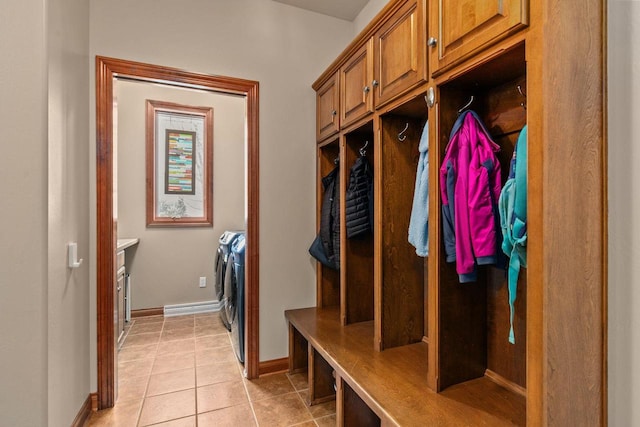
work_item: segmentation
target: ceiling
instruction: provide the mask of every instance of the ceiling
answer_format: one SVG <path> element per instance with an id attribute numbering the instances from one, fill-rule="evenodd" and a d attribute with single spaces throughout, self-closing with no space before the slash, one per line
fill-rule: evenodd
<path id="1" fill-rule="evenodd" d="M 349 21 L 353 21 L 358 14 L 368 2 L 370 0 L 272 0 L 274 1 L 327 15 Z"/>

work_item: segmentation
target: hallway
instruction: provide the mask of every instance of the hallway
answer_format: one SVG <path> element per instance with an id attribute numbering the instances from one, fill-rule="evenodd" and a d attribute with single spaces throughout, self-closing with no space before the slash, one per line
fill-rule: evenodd
<path id="1" fill-rule="evenodd" d="M 115 408 L 93 413 L 88 425 L 92 427 L 105 426 L 150 426 L 192 427 L 225 426 L 241 427 L 248 426 L 283 426 L 318 427 L 335 426 L 335 402 L 309 407 L 303 403 L 308 385 L 306 375 L 291 375 L 284 373 L 266 375 L 251 382 L 242 377 L 242 365 L 238 363 L 232 348 L 229 334 L 222 324 L 217 313 L 165 318 L 157 316 L 134 319 L 118 357 L 119 395 Z"/>

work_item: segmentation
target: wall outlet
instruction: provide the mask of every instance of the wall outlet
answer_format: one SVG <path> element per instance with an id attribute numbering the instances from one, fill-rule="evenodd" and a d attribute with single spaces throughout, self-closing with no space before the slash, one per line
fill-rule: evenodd
<path id="1" fill-rule="evenodd" d="M 206 277 L 200 277 L 199 280 L 199 287 L 202 288 L 206 287 Z"/>

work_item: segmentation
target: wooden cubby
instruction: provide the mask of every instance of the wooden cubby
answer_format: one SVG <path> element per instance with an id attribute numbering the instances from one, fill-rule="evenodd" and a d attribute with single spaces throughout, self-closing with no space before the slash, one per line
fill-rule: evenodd
<path id="1" fill-rule="evenodd" d="M 500 255 L 502 267 L 490 266 L 479 266 L 477 282 L 459 284 L 455 263 L 445 262 L 444 245 L 439 243 L 437 262 L 438 275 L 436 292 L 439 303 L 437 340 L 437 373 L 439 381 L 436 387 L 440 391 L 459 383 L 485 376 L 521 395 L 526 395 L 526 268 L 520 271 L 514 326 L 516 344 L 508 343 L 509 317 L 507 282 L 504 266 L 509 259 Z M 522 104 L 527 100 L 518 90 L 518 86 L 526 94 L 526 68 L 524 43 L 504 53 L 465 72 L 438 87 L 439 111 L 437 150 L 439 161 L 435 165 L 439 171 L 454 122 L 459 117 L 459 110 L 469 102 L 470 96 L 474 96 L 474 102 L 468 107 L 479 115 L 493 139 L 500 147 L 499 157 L 503 186 L 508 174 L 509 163 L 519 134 L 526 122 L 526 110 Z M 438 228 L 438 236 L 443 232 Z M 440 212 L 441 203 L 437 203 Z"/>
<path id="2" fill-rule="evenodd" d="M 522 0 L 465 2 L 465 10 L 479 13 L 477 18 L 459 10 L 460 1 L 392 0 L 312 85 L 321 101 L 344 66 L 353 62 L 374 43 L 374 101 L 349 121 L 330 122 L 331 102 L 320 103 L 319 129 L 327 124 L 327 133 L 318 136 L 318 214 L 322 198 L 321 178 L 333 168 L 336 156 L 341 159 L 341 197 L 347 189 L 349 169 L 368 139 L 367 154 L 374 172 L 374 234 L 357 240 L 345 239 L 345 218 L 341 218 L 341 272 L 317 266 L 317 306 L 285 311 L 290 330 L 290 372 L 307 372 L 322 399 L 331 395 L 329 388 L 335 370 L 338 425 L 420 426 L 425 425 L 606 425 L 606 94 L 604 90 L 604 3 L 598 0 L 582 3 Z M 477 282 L 460 284 L 455 265 L 446 262 L 443 242 L 439 173 L 452 127 L 472 94 L 475 98 L 470 108 L 479 115 L 499 149 L 498 157 L 504 186 L 516 141 L 525 123 L 528 127 L 528 212 L 527 268 L 520 269 L 514 320 L 515 344 L 508 343 L 509 321 L 507 271 L 499 266 L 479 266 Z M 411 214 L 421 132 L 429 118 L 429 257 L 420 259 L 408 241 L 408 226 Z M 354 100 L 367 100 L 369 72 L 332 98 L 352 92 Z M 380 97 L 382 63 L 399 82 L 384 100 Z M 383 43 L 393 43 L 394 49 L 384 49 Z"/>
<path id="3" fill-rule="evenodd" d="M 332 171 L 339 164 L 340 158 L 339 139 L 333 139 L 318 145 L 317 152 L 317 220 L 317 229 L 319 229 L 321 212 L 322 201 L 324 194 L 324 189 L 322 183 L 322 178 Z M 317 302 L 320 307 L 340 306 L 340 272 L 318 263 L 317 272 Z"/>
<path id="4" fill-rule="evenodd" d="M 342 259 L 341 268 L 341 318 L 344 325 L 359 322 L 373 320 L 374 314 L 374 238 L 373 230 L 367 234 L 347 239 L 345 215 L 341 215 L 341 255 Z M 341 170 L 341 194 L 345 195 L 349 184 L 350 169 L 360 155 L 360 149 L 364 149 L 365 154 L 373 171 L 377 154 L 374 145 L 373 123 L 368 121 L 343 136 L 341 159 L 344 166 Z M 345 198 L 341 197 L 341 212 L 346 212 Z"/>
<path id="5" fill-rule="evenodd" d="M 309 344 L 308 353 L 309 359 L 308 364 L 309 368 L 308 375 L 309 384 L 308 397 L 308 405 L 314 405 L 335 399 L 335 383 L 333 374 L 334 370 L 320 354 Z"/>
<path id="6" fill-rule="evenodd" d="M 381 420 L 367 405 L 349 385 L 348 383 L 339 379 L 339 387 L 340 401 L 342 402 L 341 409 L 337 423 L 337 427 L 377 427 L 381 426 Z"/>
<path id="7" fill-rule="evenodd" d="M 377 269 L 376 292 L 376 332 L 375 345 L 378 350 L 414 343 L 424 338 L 425 282 L 425 259 L 416 255 L 415 249 L 408 241 L 409 221 L 413 202 L 416 174 L 419 157 L 418 145 L 427 116 L 427 105 L 423 102 L 412 115 L 406 107 L 400 112 L 392 111 L 380 117 L 381 136 L 378 141 L 380 155 L 376 159 L 376 212 L 381 213 L 376 220 L 378 258 L 376 264 Z"/>

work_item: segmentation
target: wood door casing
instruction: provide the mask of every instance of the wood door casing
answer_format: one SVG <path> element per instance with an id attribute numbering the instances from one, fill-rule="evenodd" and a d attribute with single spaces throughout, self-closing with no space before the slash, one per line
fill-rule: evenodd
<path id="1" fill-rule="evenodd" d="M 431 13 L 430 32 L 429 36 L 437 39 L 437 49 L 431 48 L 437 55 L 434 68 L 434 76 L 464 59 L 473 53 L 498 41 L 528 24 L 528 0 L 439 0 L 431 3 Z"/>
<path id="2" fill-rule="evenodd" d="M 317 130 L 316 135 L 318 142 L 338 132 L 339 130 L 339 73 L 335 73 L 332 77 L 323 84 L 318 90 L 316 96 L 316 115 Z"/>
<path id="3" fill-rule="evenodd" d="M 112 58 L 96 56 L 96 192 L 97 242 L 96 246 L 97 352 L 97 407 L 101 409 L 112 407 L 115 403 L 117 361 L 115 347 L 114 305 L 116 301 L 114 293 L 114 283 L 116 279 L 116 260 L 117 224 L 113 214 L 114 199 L 113 194 L 114 155 L 113 146 L 113 82 L 115 77 L 149 81 L 187 88 L 207 88 L 214 91 L 246 97 L 247 127 L 247 194 L 248 215 L 246 226 L 247 243 L 245 273 L 245 323 L 246 327 L 245 344 L 245 367 L 247 379 L 258 378 L 259 371 L 259 207 L 259 82 L 229 77 L 192 73 L 179 69 Z"/>
<path id="4" fill-rule="evenodd" d="M 427 79 L 425 45 L 426 24 L 424 0 L 411 0 L 404 5 L 375 33 L 375 77 L 378 84 L 375 88 L 375 106 L 380 107 L 394 98 Z"/>
<path id="5" fill-rule="evenodd" d="M 370 39 L 340 69 L 340 96 L 341 126 L 344 127 L 358 120 L 373 111 L 373 94 L 372 90 L 373 74 L 373 39 Z"/>

